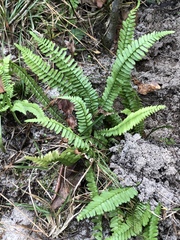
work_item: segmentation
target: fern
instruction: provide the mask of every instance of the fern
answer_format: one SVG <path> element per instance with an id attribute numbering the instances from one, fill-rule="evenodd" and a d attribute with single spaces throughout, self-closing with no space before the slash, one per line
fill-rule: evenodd
<path id="1" fill-rule="evenodd" d="M 119 239 L 123 240 L 127 240 L 134 236 L 136 236 L 141 233 L 144 226 L 146 226 L 149 220 L 151 215 L 150 211 L 150 207 L 149 204 L 143 204 L 138 202 L 134 204 L 133 208 L 130 208 L 126 207 L 128 212 L 124 211 L 118 211 L 118 215 L 117 213 L 111 220 L 110 225 L 112 232 L 112 236 L 107 238 L 107 240 L 119 240 Z"/>
<path id="2" fill-rule="evenodd" d="M 74 133 L 70 128 L 66 127 L 62 124 L 53 119 L 51 119 L 46 116 L 45 115 L 43 111 L 38 105 L 34 103 L 30 103 L 26 100 L 22 101 L 16 100 L 18 101 L 15 101 L 14 105 L 11 110 L 12 112 L 19 111 L 23 113 L 24 115 L 28 111 L 35 115 L 36 117 L 37 118 L 25 120 L 27 121 L 25 122 L 34 122 L 38 123 L 47 128 L 54 131 L 57 135 L 58 134 L 61 132 L 61 136 L 68 139 L 70 144 L 72 143 L 76 149 L 77 148 L 88 149 L 89 147 L 88 143 L 83 141 L 83 139 Z"/>
<path id="3" fill-rule="evenodd" d="M 99 195 L 99 194 L 95 178 L 95 174 L 92 168 L 92 165 L 86 175 L 87 187 L 91 194 L 91 198 L 95 197 L 95 196 Z M 85 164 L 88 165 L 90 164 Z"/>
<path id="4" fill-rule="evenodd" d="M 5 91 L 9 99 L 11 99 L 13 95 L 13 86 L 14 84 L 12 83 L 10 73 L 9 74 L 10 69 L 9 67 L 10 57 L 8 56 L 3 59 L 3 62 L 1 66 L 0 67 L 0 75 L 2 76 L 1 78 L 3 85 Z"/>
<path id="5" fill-rule="evenodd" d="M 136 99 L 131 94 L 132 92 L 132 86 L 131 88 L 129 83 L 130 79 L 130 74 L 136 62 L 137 61 L 141 60 L 146 54 L 148 50 L 156 41 L 165 36 L 169 34 L 173 33 L 173 31 L 164 31 L 160 32 L 154 32 L 150 34 L 145 35 L 141 37 L 137 40 L 135 40 L 124 49 L 121 54 L 118 55 L 112 69 L 111 76 L 108 77 L 106 87 L 104 93 L 103 93 L 101 102 L 102 106 L 105 111 L 111 111 L 114 101 L 117 97 L 122 87 L 121 85 L 125 86 L 125 88 L 123 88 L 123 99 L 129 99 L 127 101 L 128 103 L 129 102 L 128 106 L 126 106 L 126 100 L 123 101 L 126 107 L 133 111 L 133 102 L 136 106 Z M 130 96 L 131 98 L 132 96 L 131 101 L 130 100 Z M 125 93 L 127 94 L 125 97 Z"/>
<path id="6" fill-rule="evenodd" d="M 53 86 L 57 86 L 63 94 L 68 95 L 72 95 L 81 97 L 86 103 L 88 108 L 89 108 L 91 113 L 95 112 L 97 110 L 98 104 L 98 97 L 97 92 L 93 89 L 91 84 L 85 76 L 81 68 L 77 66 L 77 64 L 72 58 L 71 60 L 71 56 L 67 57 L 66 56 L 66 49 L 61 49 L 60 51 L 59 47 L 56 47 L 55 44 L 50 41 L 49 40 L 38 37 L 33 33 L 31 31 L 31 34 L 36 42 L 37 42 L 42 53 L 46 55 L 59 69 L 62 74 L 63 77 L 54 79 L 55 85 Z M 27 60 L 30 63 L 31 60 L 26 56 Z M 32 61 L 32 67 L 34 67 L 34 63 Z M 36 63 L 38 64 L 39 59 Z"/>
<path id="7" fill-rule="evenodd" d="M 84 132 L 87 128 L 89 128 L 88 133 L 86 130 L 86 134 L 90 135 L 91 131 L 91 128 L 88 127 L 92 126 L 92 114 L 90 114 L 88 109 L 87 109 L 86 105 L 83 100 L 79 97 L 77 97 L 63 96 L 62 99 L 66 99 L 71 101 L 75 105 L 76 115 L 78 122 L 78 132 L 80 133 Z"/>
<path id="8" fill-rule="evenodd" d="M 12 72 L 15 72 L 18 77 L 24 81 L 27 87 L 27 90 L 31 91 L 35 96 L 40 103 L 46 108 L 48 108 L 49 111 L 55 119 L 60 121 L 62 122 L 64 121 L 59 111 L 58 112 L 56 108 L 55 110 L 55 107 L 50 106 L 50 101 L 46 94 L 45 94 L 43 90 L 31 76 L 27 73 L 25 69 L 19 66 L 11 61 L 10 64 L 10 68 Z"/>
<path id="9" fill-rule="evenodd" d="M 43 156 L 37 157 L 26 156 L 24 157 L 28 160 L 30 160 L 43 167 L 47 167 L 50 164 L 58 161 L 66 166 L 70 166 L 77 162 L 79 159 L 80 161 L 81 156 L 80 154 L 76 154 L 75 151 L 75 149 L 71 148 L 67 148 L 66 150 L 61 153 L 57 150 L 50 152 Z"/>
<path id="10" fill-rule="evenodd" d="M 94 222 L 93 232 L 92 234 L 95 239 L 97 240 L 101 240 L 103 239 L 103 235 L 102 220 L 102 216 L 100 215 L 101 216 L 97 216 L 92 219 L 93 224 Z"/>
<path id="11" fill-rule="evenodd" d="M 61 136 L 68 139 L 68 143 L 74 145 L 75 148 L 85 149 L 89 149 L 89 144 L 82 139 L 82 138 L 77 135 L 68 127 L 66 127 L 62 124 L 53 119 L 51 119 L 47 117 L 43 118 L 35 119 L 33 119 L 26 120 L 26 122 L 36 122 L 42 125 L 42 126 L 54 131 L 57 135 L 58 134 L 61 132 Z"/>
<path id="12" fill-rule="evenodd" d="M 100 196 L 95 196 L 92 200 L 80 213 L 77 218 L 79 220 L 78 221 L 83 219 L 86 218 L 93 217 L 98 215 L 102 215 L 103 213 L 112 211 L 114 210 L 120 205 L 127 202 L 136 195 L 137 195 L 137 191 L 133 188 L 119 188 L 117 189 L 116 189 L 108 191 L 103 191 Z"/>
<path id="13" fill-rule="evenodd" d="M 144 119 L 150 115 L 160 110 L 165 108 L 165 106 L 152 106 L 143 108 L 141 101 L 136 91 L 132 88 L 131 81 L 131 72 L 134 67 L 136 62 L 142 59 L 146 54 L 151 46 L 157 41 L 168 34 L 173 33 L 173 31 L 154 32 L 141 37 L 137 40 L 133 40 L 136 14 L 141 0 L 138 0 L 138 4 L 130 13 L 128 18 L 123 24 L 123 28 L 120 32 L 120 37 L 118 43 L 117 57 L 113 65 L 111 73 L 107 80 L 106 86 L 100 98 L 92 85 L 81 69 L 71 56 L 67 56 L 67 50 L 63 48 L 57 47 L 54 43 L 31 32 L 32 37 L 37 44 L 42 55 L 49 59 L 47 62 L 27 48 L 16 44 L 22 55 L 25 62 L 34 74 L 38 75 L 38 79 L 52 88 L 57 87 L 60 93 L 59 98 L 70 100 L 74 104 L 75 112 L 78 123 L 77 129 L 73 130 L 66 126 L 59 112 L 54 108 L 50 106 L 50 101 L 36 81 L 21 67 L 5 58 L 0 66 L 0 73 L 5 90 L 4 94 L 0 95 L 0 105 L 1 111 L 5 111 L 9 108 L 14 115 L 16 111 L 21 112 L 26 115 L 28 111 L 35 116 L 30 119 L 29 117 L 25 122 L 39 123 L 43 126 L 68 139 L 69 147 L 61 153 L 56 150 L 39 157 L 26 156 L 26 158 L 41 166 L 46 167 L 53 162 L 58 161 L 63 164 L 69 166 L 73 164 L 83 157 L 86 159 L 94 159 L 93 164 L 86 175 L 87 187 L 93 200 L 80 212 L 77 218 L 79 221 L 85 218 L 93 217 L 94 231 L 93 236 L 97 239 L 102 239 L 102 219 L 104 214 L 109 217 L 112 234 L 108 239 L 115 239 L 126 240 L 134 236 L 140 235 L 147 239 L 156 239 L 157 235 L 157 227 L 158 219 L 151 215 L 149 205 L 144 205 L 137 201 L 134 197 L 138 194 L 134 187 L 119 187 L 119 182 L 106 163 L 108 152 L 107 148 L 110 141 L 109 137 L 118 136 L 133 129 L 140 131 L 143 129 Z M 47 111 L 51 113 L 50 117 L 45 114 L 43 109 L 37 104 L 26 101 L 12 100 L 13 95 L 14 85 L 11 79 L 11 73 L 15 73 L 18 77 L 24 81 L 28 89 L 31 90 L 36 97 Z M 112 184 L 110 189 L 99 193 L 99 180 L 96 174 L 96 169 L 100 170 L 102 177 L 108 178 Z M 122 113 L 127 114 L 126 118 L 123 121 L 113 108 L 113 103 L 119 96 L 125 109 Z M 68 0 L 75 10 L 78 1 L 74 0 Z M 77 147 L 83 154 L 76 154 Z M 89 167 L 89 161 L 84 164 Z"/>
<path id="14" fill-rule="evenodd" d="M 150 115 L 160 110 L 165 108 L 165 106 L 161 105 L 157 106 L 151 106 L 143 108 L 133 113 L 133 112 L 128 115 L 120 124 L 114 127 L 109 129 L 101 130 L 100 129 L 99 134 L 101 134 L 105 136 L 116 136 L 121 135 L 126 132 L 130 130 L 135 126 L 138 124 Z"/>
<path id="15" fill-rule="evenodd" d="M 92 167 L 92 165 L 86 175 L 87 187 L 90 192 L 91 196 L 91 198 L 95 198 L 94 197 L 99 195 L 98 189 L 95 177 L 95 174 L 93 169 Z M 92 234 L 95 239 L 100 240 L 102 239 L 102 216 L 95 216 L 92 220 L 92 221 L 94 224 L 93 230 L 93 234 Z M 88 163 L 85 165 L 89 167 L 89 163 Z"/>
<path id="16" fill-rule="evenodd" d="M 4 112 L 5 111 L 10 107 L 11 107 L 11 99 L 13 96 L 13 88 L 14 84 L 12 82 L 11 77 L 9 71 L 10 71 L 9 67 L 10 57 L 5 57 L 3 60 L 1 65 L 0 66 L 0 73 L 2 84 L 3 90 L 4 90 L 3 94 L 0 94 L 0 112 Z"/>
<path id="17" fill-rule="evenodd" d="M 136 22 L 136 17 L 137 11 L 140 5 L 140 1 L 139 0 L 137 6 L 133 9 L 132 9 L 128 15 L 128 19 L 127 17 L 126 21 L 123 21 L 122 26 L 122 28 L 119 33 L 118 47 L 117 51 L 117 55 L 121 54 L 124 49 L 132 42 L 134 37 L 134 33 Z"/>
<path id="18" fill-rule="evenodd" d="M 155 213 L 152 213 L 148 226 L 144 229 L 143 235 L 143 239 L 146 240 L 158 240 L 158 227 L 159 219 L 161 218 L 157 217 L 160 215 L 161 209 L 161 205 L 159 204 L 156 208 L 154 212 Z"/>
<path id="19" fill-rule="evenodd" d="M 135 28 L 136 22 L 136 16 L 140 3 L 140 1 L 138 0 L 138 4 L 135 8 L 131 10 L 126 21 L 123 21 L 123 25 L 121 30 L 120 30 L 118 43 L 117 56 L 121 55 L 123 54 L 123 50 L 127 48 L 132 42 L 133 41 Z M 132 111 L 136 111 L 143 107 L 140 99 L 136 91 L 132 88 L 131 83 L 131 78 L 130 74 L 125 77 L 124 75 L 121 80 L 121 84 L 119 84 L 119 94 L 121 98 L 122 103 L 124 107 L 129 109 Z M 142 123 L 137 126 L 136 125 L 135 131 L 141 133 L 143 132 L 144 126 L 143 122 L 140 122 Z"/>

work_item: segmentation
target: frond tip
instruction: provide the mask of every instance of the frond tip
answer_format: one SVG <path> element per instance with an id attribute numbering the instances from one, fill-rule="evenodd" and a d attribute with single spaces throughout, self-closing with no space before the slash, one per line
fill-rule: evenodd
<path id="1" fill-rule="evenodd" d="M 135 112 L 131 112 L 121 123 L 116 126 L 112 128 L 99 131 L 99 133 L 103 135 L 108 137 L 111 136 L 117 136 L 121 135 L 130 130 L 137 125 L 146 118 L 152 114 L 153 114 L 158 111 L 164 109 L 165 107 L 164 105 L 161 105 L 157 106 L 153 106 L 145 107 Z"/>

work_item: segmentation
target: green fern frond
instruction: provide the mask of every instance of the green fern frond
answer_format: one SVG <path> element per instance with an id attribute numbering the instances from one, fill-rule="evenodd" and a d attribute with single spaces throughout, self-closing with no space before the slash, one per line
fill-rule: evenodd
<path id="1" fill-rule="evenodd" d="M 143 105 L 140 98 L 135 90 L 132 88 L 131 79 L 130 77 L 125 78 L 124 76 L 122 80 L 121 81 L 121 85 L 119 82 L 119 95 L 124 108 L 128 108 L 132 111 L 136 111 L 143 107 Z"/>
<path id="2" fill-rule="evenodd" d="M 77 135 L 68 127 L 66 127 L 62 124 L 53 119 L 46 117 L 43 111 L 38 105 L 34 103 L 29 103 L 27 100 L 21 101 L 18 100 L 14 102 L 14 105 L 11 110 L 14 111 L 12 112 L 18 111 L 22 112 L 24 115 L 28 111 L 35 115 L 37 117 L 34 119 L 29 119 L 24 122 L 34 122 L 38 123 L 47 128 L 54 131 L 57 135 L 58 134 L 61 132 L 61 136 L 68 139 L 70 145 L 71 142 L 76 148 L 89 149 L 89 147 L 88 143 L 83 140 L 82 138 Z"/>
<path id="3" fill-rule="evenodd" d="M 93 126 L 92 125 L 92 115 L 87 108 L 85 103 L 80 97 L 76 97 L 64 96 L 59 98 L 64 99 L 70 100 L 73 104 L 74 102 L 76 113 L 76 117 L 78 121 L 78 129 L 79 133 L 85 132 L 84 131 L 88 128 L 90 128 L 89 129 L 87 133 L 86 131 L 86 135 L 90 135 L 91 132 L 91 128 L 88 127 Z"/>
<path id="4" fill-rule="evenodd" d="M 106 117 L 104 121 L 108 123 L 111 123 L 111 126 L 115 126 L 119 124 L 121 121 L 122 123 L 122 120 L 118 113 L 115 112 L 107 116 Z"/>
<path id="5" fill-rule="evenodd" d="M 101 240 L 103 239 L 103 235 L 102 220 L 102 216 L 100 215 L 95 217 L 92 219 L 93 224 L 94 222 L 93 232 L 92 234 L 95 239 L 97 240 Z"/>
<path id="6" fill-rule="evenodd" d="M 99 193 L 96 180 L 95 173 L 92 166 L 89 169 L 89 170 L 86 175 L 87 187 L 90 192 L 90 194 L 91 198 L 95 198 L 94 197 L 99 195 Z M 102 240 L 103 239 L 102 234 L 102 216 L 95 216 L 92 220 L 93 224 L 94 222 L 93 232 L 92 234 L 94 238 L 98 240 Z M 86 162 L 86 166 L 89 167 L 89 162 Z"/>
<path id="7" fill-rule="evenodd" d="M 45 115 L 42 109 L 35 103 L 31 103 L 26 100 L 20 101 L 22 100 L 18 100 L 14 101 L 14 104 L 12 108 L 11 109 L 12 112 L 18 111 L 23 113 L 25 116 L 27 111 L 29 111 L 30 112 L 38 118 L 45 118 Z"/>
<path id="8" fill-rule="evenodd" d="M 106 240 L 120 240 L 118 239 L 124 240 L 124 238 L 121 239 L 119 236 L 118 232 L 124 233 L 127 232 L 127 236 L 128 238 L 131 237 L 131 233 L 129 233 L 129 226 L 125 223 L 125 219 L 124 212 L 120 209 L 116 209 L 116 211 L 111 212 L 110 215 L 111 217 L 110 222 L 110 227 L 112 234 L 112 236 L 106 238 Z M 113 215 L 115 216 L 112 217 L 112 215 Z"/>
<path id="9" fill-rule="evenodd" d="M 23 46 L 21 46 L 17 44 L 14 45 L 21 51 L 21 53 L 23 58 L 26 64 L 29 66 L 33 73 L 34 73 L 38 76 L 40 80 L 45 83 L 47 82 L 50 87 L 52 88 L 58 86 L 59 87 L 61 81 L 61 90 L 64 95 L 65 92 L 63 91 L 65 87 L 69 88 L 72 92 L 72 87 L 70 84 L 70 83 L 62 81 L 64 74 L 56 69 L 51 68 L 50 64 L 49 64 L 46 62 L 39 56 L 35 54 L 29 49 Z M 61 49 L 62 53 L 63 54 L 65 50 L 63 48 L 62 51 Z M 65 85 L 66 83 L 66 87 Z"/>
<path id="10" fill-rule="evenodd" d="M 95 197 L 95 196 L 99 195 L 98 188 L 96 183 L 95 174 L 92 168 L 92 165 L 86 175 L 87 187 L 90 192 L 91 196 L 91 198 Z"/>
<path id="11" fill-rule="evenodd" d="M 127 98 L 130 91 L 131 92 L 132 92 L 131 88 L 129 84 L 131 70 L 133 69 L 136 62 L 137 61 L 141 60 L 146 54 L 147 53 L 149 48 L 157 41 L 161 38 L 169 34 L 174 33 L 174 31 L 164 31 L 160 32 L 155 32 L 145 35 L 141 37 L 137 40 L 135 40 L 124 49 L 121 54 L 118 55 L 113 66 L 111 76 L 108 77 L 106 87 L 102 96 L 102 106 L 105 111 L 111 111 L 114 101 L 122 90 L 123 92 L 127 91 Z M 133 111 L 132 107 L 126 107 L 131 109 Z M 132 98 L 131 101 L 135 101 Z M 128 83 L 128 87 L 127 89 L 127 85 Z M 122 97 L 124 98 L 124 94 Z M 134 93 L 133 94 L 135 97 Z"/>
<path id="12" fill-rule="evenodd" d="M 148 226 L 144 229 L 143 234 L 143 239 L 146 240 L 158 240 L 158 225 L 160 218 L 158 216 L 160 215 L 161 211 L 161 205 L 159 204 L 156 208 L 154 212 L 155 214 L 152 213 L 151 216 Z"/>
<path id="13" fill-rule="evenodd" d="M 158 106 L 153 106 L 145 107 L 135 112 L 130 113 L 120 124 L 114 127 L 109 129 L 101 130 L 100 129 L 99 134 L 101 134 L 108 137 L 111 136 L 116 136 L 121 135 L 130 130 L 137 125 L 146 118 L 152 114 L 153 114 L 158 111 L 164 109 L 165 107 L 164 105 L 160 105 Z"/>
<path id="14" fill-rule="evenodd" d="M 136 195 L 137 195 L 137 191 L 133 188 L 128 188 L 120 188 L 108 191 L 103 191 L 100 196 L 95 196 L 92 200 L 80 213 L 77 218 L 78 221 L 83 219 L 86 218 L 93 217 L 97 215 L 101 215 L 105 213 L 105 212 L 109 212 L 114 210 L 120 205 L 127 202 Z"/>
<path id="15" fill-rule="evenodd" d="M 68 127 L 66 127 L 62 124 L 53 119 L 46 117 L 44 118 L 40 119 L 30 119 L 25 121 L 28 122 L 36 122 L 42 125 L 42 126 L 54 131 L 57 135 L 58 134 L 61 132 L 61 136 L 68 139 L 68 143 L 74 145 L 74 147 L 82 149 L 89 149 L 89 144 L 82 139 L 82 138 L 77 135 Z"/>
<path id="16" fill-rule="evenodd" d="M 4 112 L 8 110 L 9 108 L 8 104 L 7 106 L 6 103 L 7 102 L 4 102 L 0 103 L 0 112 Z"/>
<path id="17" fill-rule="evenodd" d="M 137 235 L 142 232 L 142 228 L 147 225 L 147 224 L 149 220 L 151 215 L 150 210 L 150 206 L 151 205 L 147 204 L 146 205 L 139 202 L 137 202 L 133 208 L 128 212 L 128 217 L 127 215 L 126 221 L 127 225 L 131 228 L 134 233 L 132 236 L 135 235 L 133 236 Z"/>
<path id="18" fill-rule="evenodd" d="M 8 98 L 11 99 L 13 96 L 13 88 L 14 84 L 11 79 L 10 70 L 10 56 L 5 57 L 2 61 L 2 64 L 0 66 L 0 72 L 1 80 L 3 84 L 4 90 L 5 91 Z"/>
<path id="19" fill-rule="evenodd" d="M 16 73 L 17 76 L 24 81 L 26 85 L 28 90 L 32 92 L 40 103 L 46 108 L 48 107 L 48 111 L 52 114 L 52 117 L 59 121 L 63 122 L 64 121 L 62 117 L 61 118 L 61 113 L 54 107 L 50 106 L 50 101 L 46 94 L 45 94 L 43 90 L 36 82 L 26 71 L 25 69 L 12 62 L 10 62 L 10 67 L 12 72 Z"/>
<path id="20" fill-rule="evenodd" d="M 116 213 L 119 213 L 115 215 L 111 220 L 110 225 L 112 233 L 113 233 L 112 236 L 107 238 L 107 240 L 127 240 L 134 236 L 136 236 L 141 233 L 144 226 L 146 226 L 149 220 L 151 215 L 150 211 L 150 207 L 149 204 L 143 204 L 139 202 L 134 205 L 132 209 L 128 210 L 126 211 L 128 212 L 120 211 Z"/>
<path id="21" fill-rule="evenodd" d="M 78 96 L 82 98 L 86 103 L 87 107 L 90 111 L 92 113 L 96 112 L 96 111 L 98 107 L 98 96 L 97 92 L 93 89 L 91 83 L 83 73 L 82 69 L 81 69 L 74 60 L 75 59 L 71 59 L 71 56 L 66 56 L 67 54 L 65 49 L 61 49 L 61 50 L 52 42 L 46 39 L 36 36 L 32 31 L 31 34 L 36 42 L 37 42 L 40 49 L 42 53 L 46 55 L 59 69 L 60 73 L 64 76 L 63 77 L 60 82 L 56 76 L 56 81 L 58 81 L 55 86 L 56 86 L 66 95 Z"/>
<path id="22" fill-rule="evenodd" d="M 40 166 L 44 167 L 48 167 L 48 165 L 54 162 L 56 162 L 58 161 L 66 166 L 70 166 L 77 162 L 79 159 L 80 161 L 81 155 L 79 154 L 75 154 L 75 149 L 73 148 L 67 148 L 66 150 L 61 153 L 60 154 L 58 150 L 52 151 L 43 156 L 37 157 L 25 156 L 25 159 L 30 160 L 34 162 Z"/>
<path id="23" fill-rule="evenodd" d="M 133 9 L 132 9 L 128 15 L 128 18 L 124 21 L 122 23 L 122 27 L 119 33 L 118 47 L 117 51 L 117 55 L 121 54 L 124 49 L 131 43 L 134 37 L 134 33 L 136 24 L 136 14 L 138 9 L 140 5 L 140 0 L 138 0 L 138 2 L 137 6 Z"/>

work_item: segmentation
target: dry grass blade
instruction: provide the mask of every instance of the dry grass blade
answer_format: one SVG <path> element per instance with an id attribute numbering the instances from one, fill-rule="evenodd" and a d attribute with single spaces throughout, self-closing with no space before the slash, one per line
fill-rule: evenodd
<path id="1" fill-rule="evenodd" d="M 7 198 L 2 194 L 0 192 L 0 196 L 6 200 L 9 204 L 18 210 L 21 214 L 22 215 L 26 218 L 27 218 L 30 223 L 31 223 L 34 228 L 35 226 L 35 230 L 33 229 L 30 230 L 34 232 L 38 233 L 37 232 L 44 235 L 44 236 L 48 237 L 47 233 L 42 229 L 33 221 L 28 216 L 24 214 L 24 212 L 20 210 L 17 206 L 15 206 L 13 202 Z"/>

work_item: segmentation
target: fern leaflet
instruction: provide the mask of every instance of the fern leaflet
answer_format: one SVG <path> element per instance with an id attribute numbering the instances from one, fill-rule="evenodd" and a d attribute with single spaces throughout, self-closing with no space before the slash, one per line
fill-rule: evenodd
<path id="1" fill-rule="evenodd" d="M 92 165 L 86 175 L 87 186 L 89 191 L 90 191 L 91 195 L 91 199 L 92 198 L 96 196 L 99 195 L 97 186 L 95 178 L 95 174 L 92 168 Z"/>

